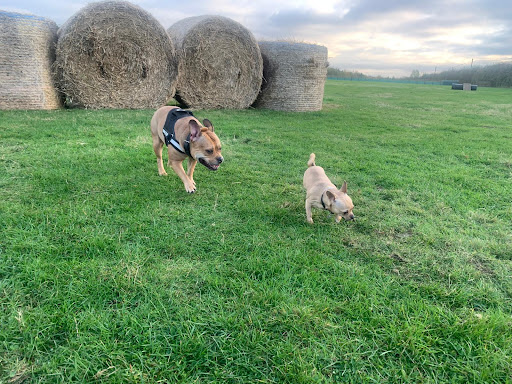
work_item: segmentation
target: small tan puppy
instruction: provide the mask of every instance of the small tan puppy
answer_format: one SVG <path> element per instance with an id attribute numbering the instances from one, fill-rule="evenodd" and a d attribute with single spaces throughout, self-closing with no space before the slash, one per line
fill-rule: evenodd
<path id="1" fill-rule="evenodd" d="M 172 106 L 165 106 L 158 109 L 154 114 L 151 121 L 151 131 L 153 143 L 153 148 L 157 158 L 158 173 L 162 176 L 167 175 L 163 165 L 162 156 L 163 144 L 168 145 L 168 163 L 181 179 L 187 192 L 192 193 L 196 191 L 196 184 L 193 178 L 194 169 L 198 161 L 209 169 L 215 171 L 224 160 L 221 154 L 221 144 L 210 121 L 206 119 L 203 122 L 204 126 L 188 111 Z M 185 173 L 182 163 L 188 157 L 187 173 Z"/>
<path id="2" fill-rule="evenodd" d="M 340 190 L 332 183 L 326 175 L 323 168 L 315 165 L 315 154 L 311 153 L 308 163 L 308 167 L 304 174 L 303 183 L 307 193 L 305 205 L 307 221 L 313 224 L 311 207 L 313 207 L 327 210 L 336 215 L 336 222 L 340 221 L 342 217 L 346 220 L 350 220 L 354 219 L 354 215 L 352 211 L 354 207 L 351 199 L 347 194 L 347 183 L 345 182 Z"/>

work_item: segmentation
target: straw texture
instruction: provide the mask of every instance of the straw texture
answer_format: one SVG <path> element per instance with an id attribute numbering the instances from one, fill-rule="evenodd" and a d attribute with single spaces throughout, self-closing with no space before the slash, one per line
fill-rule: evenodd
<path id="1" fill-rule="evenodd" d="M 55 86 L 51 68 L 55 58 L 55 45 L 57 37 L 57 25 L 52 21 L 41 17 L 10 12 L 0 11 L 0 109 L 55 109 L 61 106 L 60 98 Z"/>
<path id="2" fill-rule="evenodd" d="M 262 108 L 286 111 L 316 111 L 322 109 L 323 95 L 328 63 L 328 52 L 326 47 L 312 44 L 285 42 L 266 42 L 259 42 L 264 65 L 263 80 L 260 94 L 254 104 L 255 108 Z"/>
<path id="3" fill-rule="evenodd" d="M 128 2 L 120 1 L 106 1 L 90 4 L 78 12 L 61 27 L 58 33 L 57 56 L 55 68 L 61 91 L 65 94 L 67 105 L 88 108 L 156 108 L 164 104 L 174 95 L 177 76 L 177 69 L 172 42 L 164 29 L 154 17 L 144 10 Z"/>
<path id="4" fill-rule="evenodd" d="M 169 28 L 168 32 L 176 48 L 179 61 L 179 72 L 176 95 L 176 99 L 187 107 L 202 109 L 243 109 L 249 107 L 257 97 L 261 85 L 263 69 L 263 64 L 258 44 L 251 32 L 239 23 L 226 17 L 205 15 L 183 19 Z"/>

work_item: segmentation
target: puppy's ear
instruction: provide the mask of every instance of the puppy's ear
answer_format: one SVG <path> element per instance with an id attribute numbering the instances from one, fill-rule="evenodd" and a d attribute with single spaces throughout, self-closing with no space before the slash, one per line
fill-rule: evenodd
<path id="1" fill-rule="evenodd" d="M 347 183 L 345 180 L 340 190 L 341 192 L 346 194 L 347 192 Z"/>
<path id="2" fill-rule="evenodd" d="M 190 133 L 190 137 L 192 142 L 196 141 L 202 134 L 201 131 L 201 127 L 197 122 L 196 120 L 191 120 L 189 121 Z"/>
<path id="3" fill-rule="evenodd" d="M 214 132 L 214 128 L 212 124 L 208 119 L 204 119 L 203 121 L 203 125 L 213 132 Z"/>
<path id="4" fill-rule="evenodd" d="M 328 190 L 327 192 L 326 190 L 326 194 L 328 198 L 331 202 L 334 202 L 336 198 L 336 197 L 332 192 Z"/>

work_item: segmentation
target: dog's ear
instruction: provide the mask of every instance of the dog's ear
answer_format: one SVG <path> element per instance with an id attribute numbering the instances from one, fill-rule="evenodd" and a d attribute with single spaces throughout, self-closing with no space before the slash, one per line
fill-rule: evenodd
<path id="1" fill-rule="evenodd" d="M 196 141 L 202 134 L 201 131 L 201 127 L 196 120 L 191 119 L 189 122 L 190 132 L 190 138 L 192 142 Z"/>
<path id="2" fill-rule="evenodd" d="M 326 190 L 326 194 L 328 198 L 331 202 L 334 202 L 336 198 L 336 197 L 332 192 L 328 190 L 327 192 Z"/>
<path id="3" fill-rule="evenodd" d="M 214 132 L 214 128 L 212 124 L 208 119 L 204 119 L 203 121 L 203 125 L 211 131 Z"/>
<path id="4" fill-rule="evenodd" d="M 347 183 L 345 180 L 340 190 L 341 192 L 346 194 L 347 192 Z"/>

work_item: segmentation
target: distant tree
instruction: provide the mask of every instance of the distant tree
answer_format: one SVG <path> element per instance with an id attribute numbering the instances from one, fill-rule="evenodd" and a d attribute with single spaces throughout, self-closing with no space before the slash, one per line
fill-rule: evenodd
<path id="1" fill-rule="evenodd" d="M 466 67 L 444 71 L 432 73 L 425 73 L 421 74 L 417 69 L 413 70 L 410 77 L 403 77 L 400 79 L 408 80 L 412 79 L 416 80 L 421 79 L 428 81 L 441 81 L 445 80 L 454 81 L 462 83 L 469 83 L 482 86 L 497 87 L 512 87 L 512 62 L 502 63 L 485 66 L 474 65 L 470 67 Z M 337 68 L 327 67 L 327 77 L 346 79 L 386 79 L 380 76 L 372 76 L 366 75 L 357 71 L 341 70 Z"/>
<path id="2" fill-rule="evenodd" d="M 434 74 L 424 74 L 422 77 L 440 80 L 455 80 L 461 83 L 471 83 L 477 85 L 495 87 L 512 87 L 512 63 L 501 63 L 485 66 L 478 66 L 466 67 L 459 69 L 453 69 Z"/>
<path id="3" fill-rule="evenodd" d="M 329 67 L 327 69 L 327 77 L 339 78 L 348 79 L 359 79 L 368 78 L 368 76 L 356 71 L 341 70 L 337 68 Z"/>

